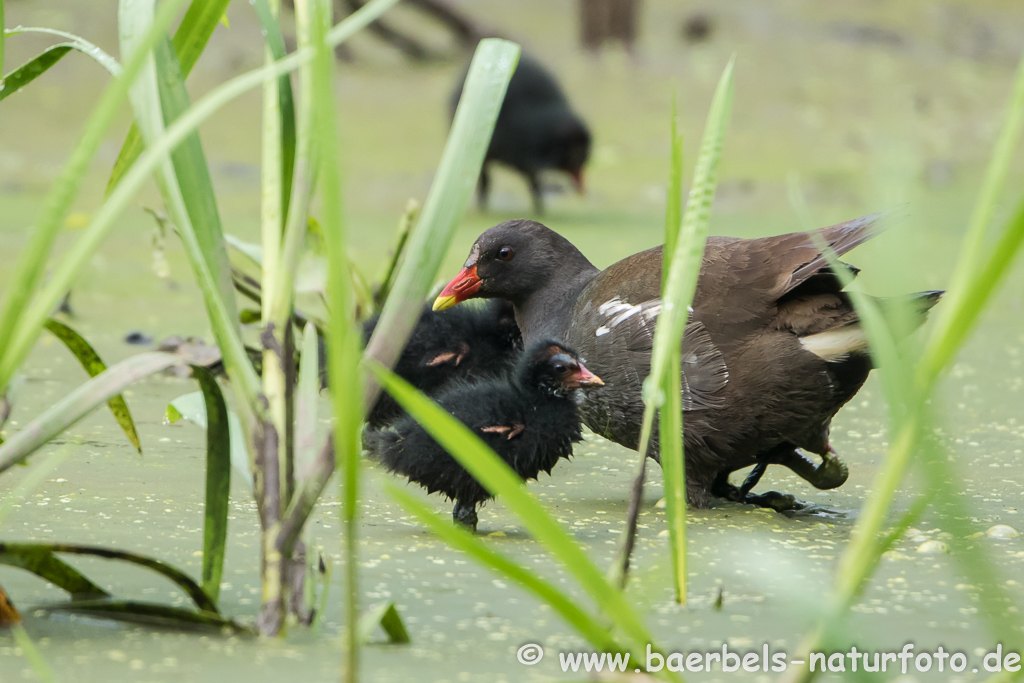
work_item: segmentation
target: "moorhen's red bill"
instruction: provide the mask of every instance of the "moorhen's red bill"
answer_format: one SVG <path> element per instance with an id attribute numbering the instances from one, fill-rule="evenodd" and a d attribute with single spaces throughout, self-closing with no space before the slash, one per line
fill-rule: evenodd
<path id="1" fill-rule="evenodd" d="M 755 239 L 709 237 L 682 347 L 682 378 L 688 503 L 696 507 L 708 507 L 712 494 L 778 506 L 775 497 L 765 500 L 747 496 L 752 480 L 740 491 L 728 483 L 728 473 L 752 465 L 785 464 L 818 488 L 834 488 L 846 481 L 846 468 L 830 448 L 828 439 L 831 417 L 860 389 L 871 367 L 866 340 L 851 302 L 809 234 L 797 233 Z M 488 229 L 476 241 L 462 271 L 438 296 L 433 308 L 444 309 L 472 297 L 497 297 L 512 302 L 525 345 L 551 337 L 577 349 L 585 363 L 605 380 L 606 386 L 587 393 L 580 411 L 591 430 L 629 448 L 637 448 L 643 411 L 641 384 L 649 373 L 654 330 L 661 307 L 662 247 L 629 256 L 601 272 L 571 243 L 541 223 L 516 219 Z M 879 213 L 819 230 L 818 235 L 840 256 L 876 234 Z M 940 291 L 914 295 L 920 317 L 939 299 Z M 821 455 L 824 463 L 816 467 L 797 448 Z M 656 437 L 652 442 L 652 457 L 658 458 Z"/>
<path id="2" fill-rule="evenodd" d="M 509 379 L 491 379 L 442 391 L 435 399 L 443 408 L 479 435 L 523 479 L 535 479 L 541 471 L 549 472 L 560 458 L 568 458 L 572 452 L 572 444 L 582 439 L 580 419 L 574 394 L 577 389 L 592 390 L 603 385 L 602 380 L 587 369 L 572 350 L 554 341 L 542 341 L 520 356 Z M 454 502 L 453 519 L 476 530 L 477 506 L 492 496 L 414 420 L 407 416 L 399 419 L 390 429 L 364 432 L 364 448 L 390 470 L 406 476 L 432 492 L 439 491 Z"/>

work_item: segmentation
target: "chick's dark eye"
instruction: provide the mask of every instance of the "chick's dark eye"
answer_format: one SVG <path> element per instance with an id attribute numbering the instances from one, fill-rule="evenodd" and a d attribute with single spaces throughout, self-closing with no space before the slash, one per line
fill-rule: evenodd
<path id="1" fill-rule="evenodd" d="M 569 368 L 565 365 L 559 363 L 554 366 L 554 370 L 557 375 L 564 375 L 568 372 Z"/>
<path id="2" fill-rule="evenodd" d="M 515 253 L 513 249 L 509 246 L 504 246 L 499 249 L 497 256 L 498 259 L 504 261 L 510 261 L 514 257 Z"/>

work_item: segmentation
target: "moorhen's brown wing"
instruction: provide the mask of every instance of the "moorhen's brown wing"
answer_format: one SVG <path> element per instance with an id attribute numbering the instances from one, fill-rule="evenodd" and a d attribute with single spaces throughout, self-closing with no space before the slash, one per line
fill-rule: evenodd
<path id="1" fill-rule="evenodd" d="M 735 469 L 755 463 L 758 454 L 787 441 L 817 450 L 831 417 L 852 393 L 844 390 L 840 403 L 827 363 L 801 346 L 799 336 L 846 324 L 855 316 L 845 297 L 835 294 L 842 286 L 827 268 L 827 261 L 808 234 L 796 233 L 759 239 L 709 237 L 683 349 L 683 387 L 688 456 L 707 463 L 709 468 Z M 657 247 L 621 260 L 598 275 L 578 297 L 566 339 L 579 350 L 586 364 L 606 380 L 609 386 L 589 393 L 581 409 L 588 427 L 625 446 L 636 448 L 643 409 L 640 388 L 649 370 L 653 336 L 660 308 L 662 249 Z M 839 256 L 872 236 L 877 215 L 826 228 L 819 233 Z M 857 391 L 870 366 L 862 364 L 845 383 Z M 691 467 L 687 475 L 708 485 L 716 473 Z"/>

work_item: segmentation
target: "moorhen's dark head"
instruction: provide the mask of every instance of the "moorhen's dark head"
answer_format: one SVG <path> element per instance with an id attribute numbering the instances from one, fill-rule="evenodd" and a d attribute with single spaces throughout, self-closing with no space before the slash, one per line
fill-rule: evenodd
<path id="1" fill-rule="evenodd" d="M 583 169 L 589 158 L 591 147 L 591 135 L 586 125 L 577 116 L 571 116 L 559 127 L 553 148 L 556 156 L 554 167 L 570 175 L 578 193 L 583 194 L 585 190 Z"/>
<path id="2" fill-rule="evenodd" d="M 554 231 L 535 221 L 519 219 L 502 223 L 487 230 L 476 240 L 462 270 L 442 291 L 433 304 L 433 310 L 443 310 L 471 298 L 502 298 L 518 305 L 572 265 L 589 263 L 574 245 Z"/>
<path id="3" fill-rule="evenodd" d="M 531 389 L 538 389 L 547 394 L 558 396 L 564 396 L 576 389 L 604 386 L 604 382 L 585 367 L 573 351 L 554 341 L 544 341 L 533 346 L 525 353 L 517 364 L 515 372 L 516 381 L 523 387 Z"/>

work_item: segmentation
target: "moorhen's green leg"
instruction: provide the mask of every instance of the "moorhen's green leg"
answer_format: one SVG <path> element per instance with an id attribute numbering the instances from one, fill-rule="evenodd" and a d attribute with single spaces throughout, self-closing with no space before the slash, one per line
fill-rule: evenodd
<path id="1" fill-rule="evenodd" d="M 762 494 L 750 494 L 751 489 L 759 482 L 769 464 L 786 464 L 800 457 L 790 443 L 783 443 L 758 455 L 755 466 L 739 488 L 728 481 L 728 472 L 721 472 L 715 480 L 712 490 L 712 494 L 732 501 L 745 503 L 772 509 L 780 512 L 803 509 L 806 505 L 791 495 L 773 491 L 769 491 Z"/>
<path id="2" fill-rule="evenodd" d="M 467 503 L 461 500 L 456 500 L 453 510 L 453 519 L 456 524 L 460 524 L 469 528 L 472 532 L 476 532 L 478 520 L 475 503 Z"/>
<path id="3" fill-rule="evenodd" d="M 750 480 L 759 478 L 768 463 L 762 460 L 755 467 L 755 471 L 747 478 L 742 487 L 737 487 L 728 481 L 728 472 L 722 470 L 716 478 L 711 489 L 712 495 L 734 502 L 744 503 L 775 510 L 781 512 L 803 509 L 808 506 L 789 494 L 784 494 L 774 491 L 769 491 L 762 494 L 752 494 L 743 490 L 748 484 L 752 487 L 757 482 Z"/>
<path id="4" fill-rule="evenodd" d="M 848 468 L 833 448 L 829 445 L 827 450 L 822 456 L 822 461 L 820 465 L 816 465 L 804 455 L 796 450 L 791 450 L 783 454 L 772 462 L 786 466 L 813 486 L 822 490 L 834 489 L 846 482 L 849 474 Z"/>
<path id="5" fill-rule="evenodd" d="M 769 463 L 766 461 L 759 461 L 754 467 L 748 475 L 741 486 L 739 487 L 739 491 L 742 497 L 746 497 L 749 493 L 760 480 L 765 472 Z"/>
<path id="6" fill-rule="evenodd" d="M 788 443 L 784 443 L 778 445 L 767 451 L 759 454 L 756 459 L 756 464 L 738 490 L 743 498 L 747 496 L 753 488 L 757 485 L 767 469 L 767 465 L 783 462 L 788 458 L 792 458 L 794 447 Z"/>

